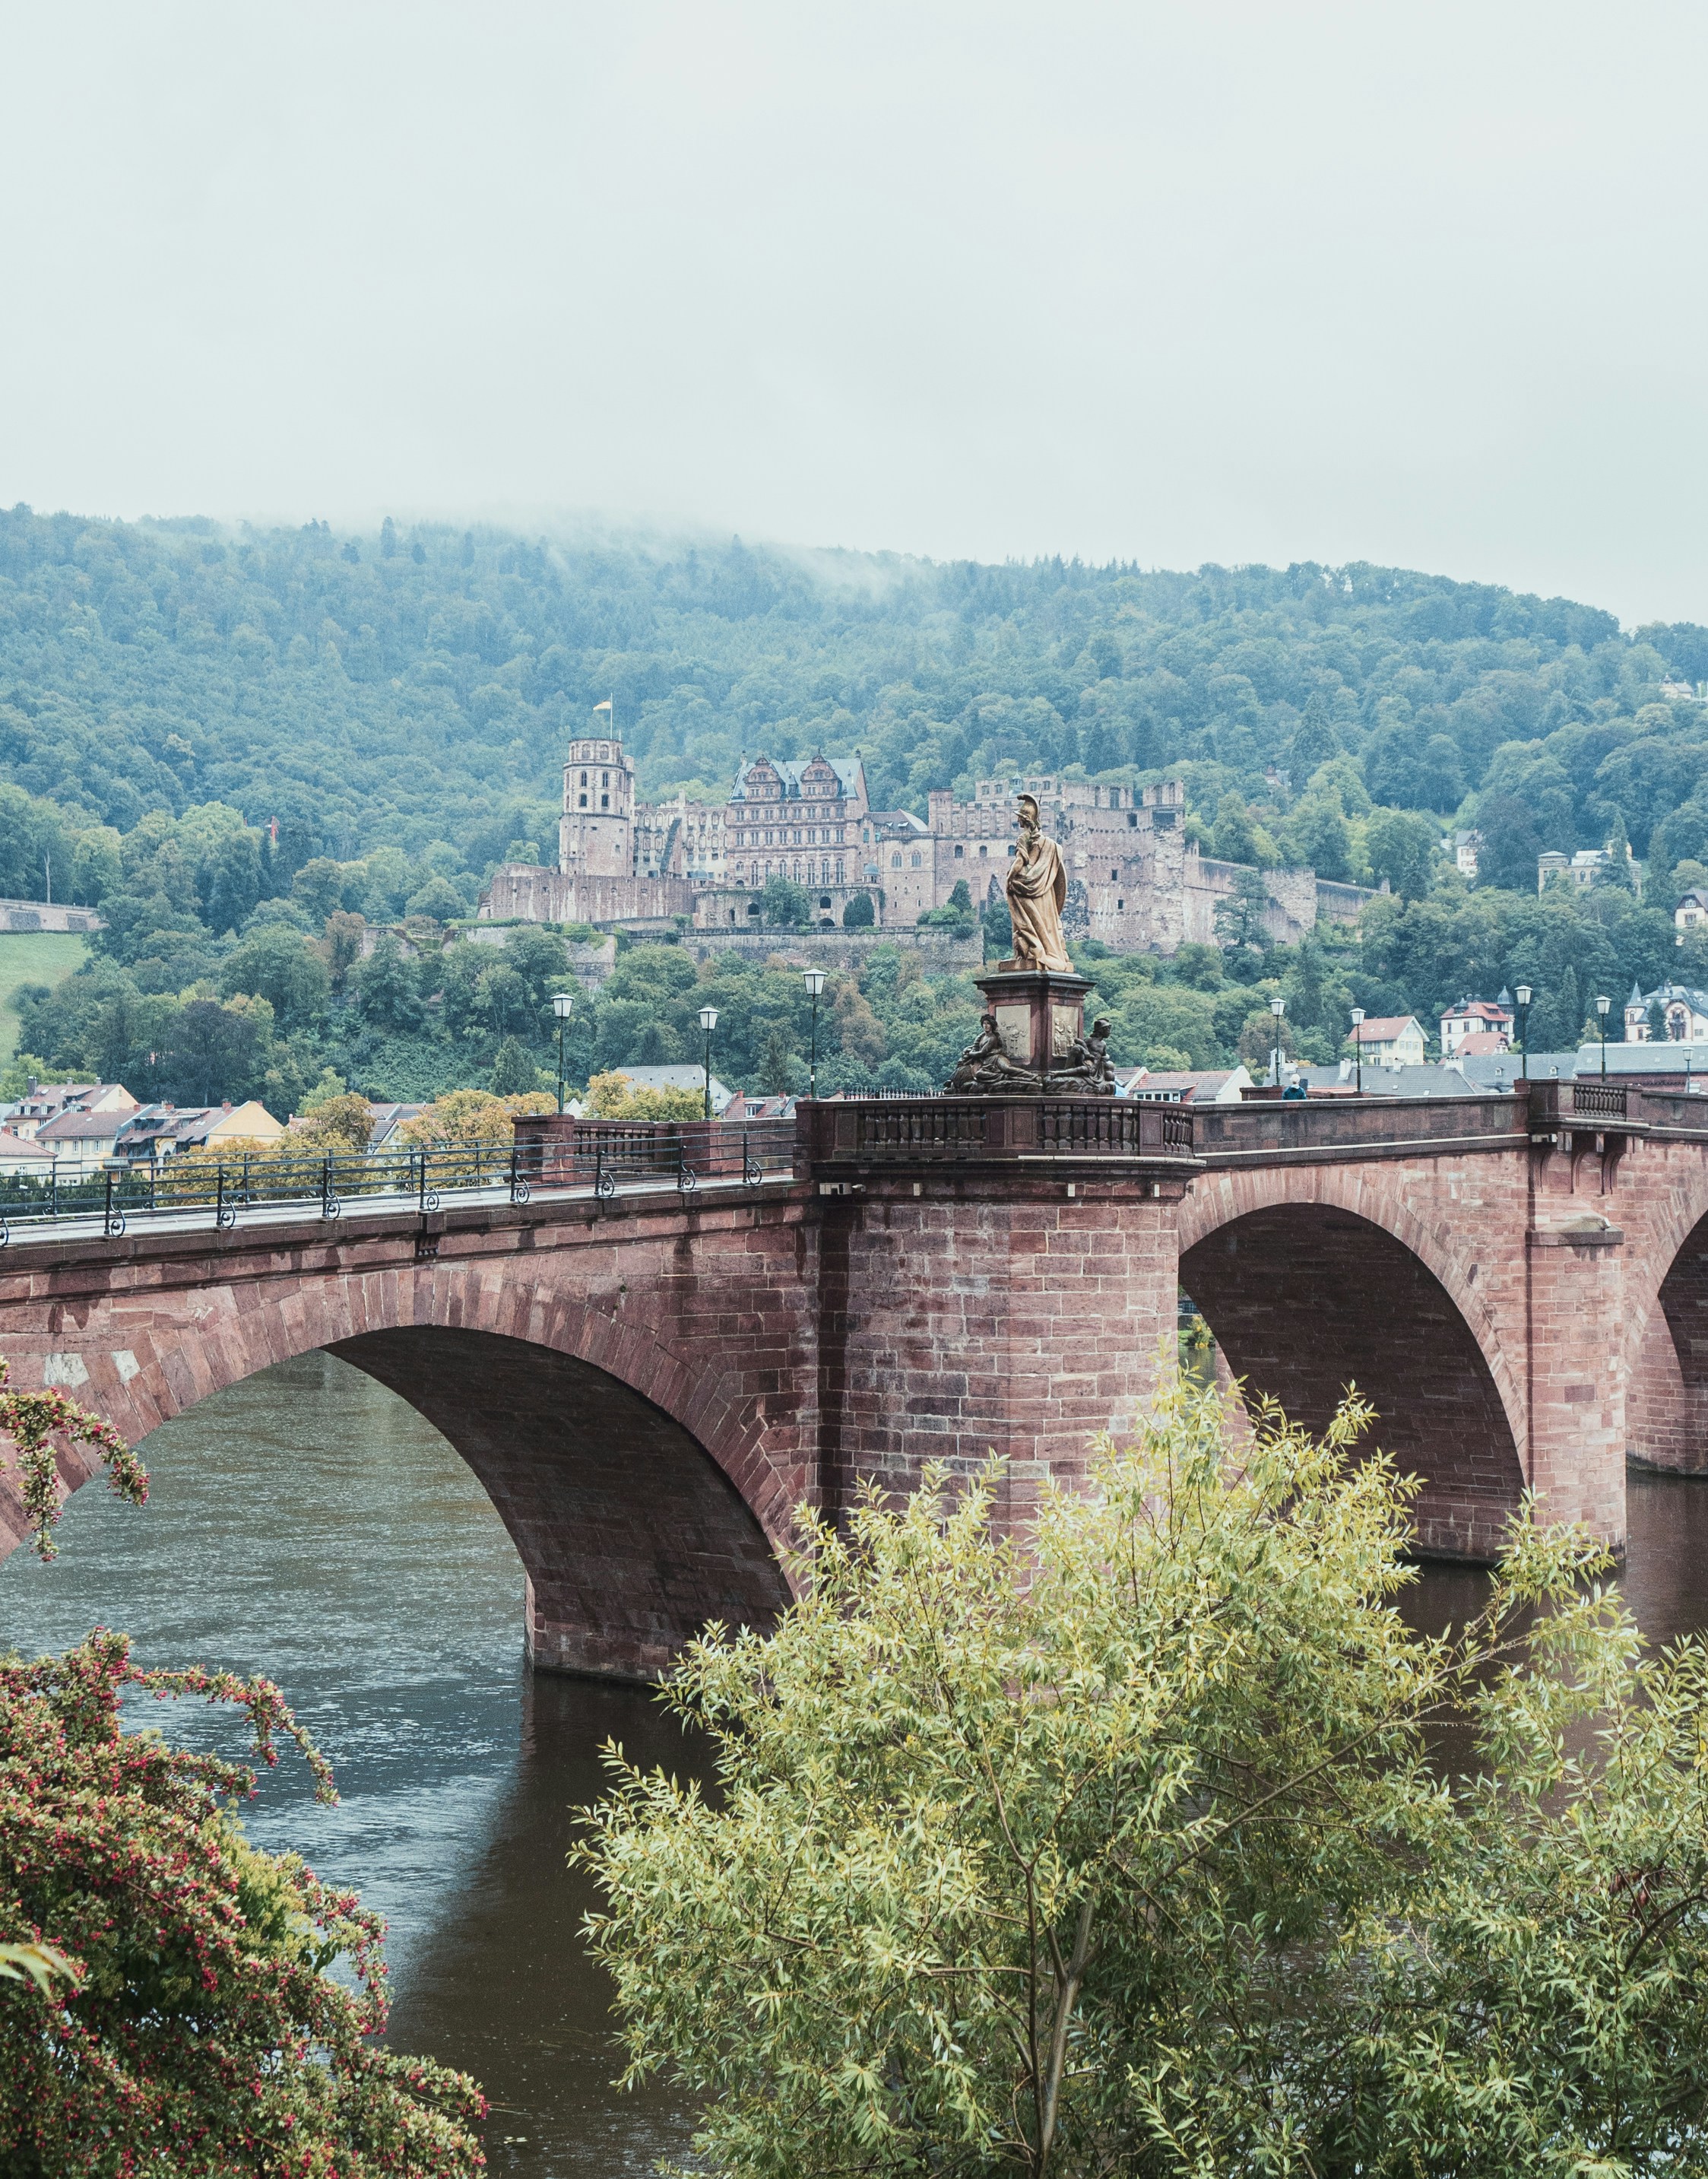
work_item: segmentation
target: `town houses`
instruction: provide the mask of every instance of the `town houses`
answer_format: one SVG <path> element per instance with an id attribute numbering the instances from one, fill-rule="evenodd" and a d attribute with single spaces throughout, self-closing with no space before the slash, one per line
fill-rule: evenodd
<path id="1" fill-rule="evenodd" d="M 1659 1041 L 1694 1043 L 1708 1038 L 1708 992 L 1669 982 L 1645 993 L 1634 981 L 1623 1010 L 1626 1043 Z"/>
<path id="2" fill-rule="evenodd" d="M 1496 1002 L 1464 998 L 1440 1017 L 1440 1050 L 1443 1061 L 1458 1056 L 1487 1057 L 1511 1049 L 1514 1017 L 1509 994 L 1503 988 Z"/>

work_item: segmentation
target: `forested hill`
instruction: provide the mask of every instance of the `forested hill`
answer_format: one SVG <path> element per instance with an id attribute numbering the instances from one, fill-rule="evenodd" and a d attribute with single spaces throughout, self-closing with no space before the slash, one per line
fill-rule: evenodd
<path id="1" fill-rule="evenodd" d="M 922 808 L 926 790 L 1011 766 L 1127 773 L 1185 766 L 1196 805 L 1212 816 L 1228 792 L 1273 804 L 1262 774 L 1276 765 L 1301 789 L 1323 758 L 1344 750 L 1378 803 L 1450 814 L 1485 788 L 1506 826 L 1563 848 L 1600 837 L 1618 808 L 1641 853 L 1657 817 L 1690 800 L 1708 761 L 1708 708 L 1658 702 L 1661 678 L 1708 679 L 1708 629 L 1685 625 L 1625 634 L 1596 608 L 1374 566 L 1157 573 L 1052 562 L 999 567 L 723 545 L 574 544 L 433 526 L 346 538 L 326 528 L 230 532 L 204 520 L 121 524 L 16 509 L 0 515 L 0 777 L 128 832 L 145 812 L 223 802 L 257 825 L 276 815 L 293 834 L 292 859 L 448 842 L 474 876 L 516 843 L 550 844 L 561 744 L 592 704 L 610 694 L 649 794 L 686 785 L 721 795 L 742 750 L 863 752 L 875 801 Z M 1670 861 L 1702 850 L 1691 819 L 1662 845 Z"/>

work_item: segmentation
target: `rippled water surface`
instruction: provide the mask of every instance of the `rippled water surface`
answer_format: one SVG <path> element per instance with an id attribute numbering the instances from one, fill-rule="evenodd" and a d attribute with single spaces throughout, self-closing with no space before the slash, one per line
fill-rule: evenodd
<path id="1" fill-rule="evenodd" d="M 526 1673 L 521 1657 L 523 1575 L 511 1544 L 479 1486 L 446 1442 L 404 1402 L 334 1358 L 311 1354 L 228 1389 L 164 1428 L 145 1446 L 153 1495 L 143 1512 L 121 1507 L 96 1485 L 77 1495 L 63 1517 L 62 1560 L 45 1568 L 19 1551 L 0 1569 L 0 1648 L 63 1649 L 99 1622 L 131 1633 L 141 1662 L 207 1661 L 274 1677 L 336 1765 L 342 1805 L 322 1810 L 289 1755 L 265 1780 L 246 1820 L 260 1844 L 301 1850 L 325 1876 L 354 1885 L 391 1921 L 395 2041 L 474 2072 L 495 2105 L 486 2141 L 493 2171 L 524 2179 L 619 2179 L 687 2147 L 691 2115 L 664 2093 L 618 2096 L 605 1981 L 582 1955 L 576 1930 L 588 1896 L 564 1869 L 575 1807 L 601 1790 L 597 1749 L 610 1737 L 646 1761 L 687 1770 L 697 1755 L 644 1693 Z M 1708 1484 L 1633 1475 L 1627 1589 L 1645 1630 L 1658 1639 L 1708 1624 Z M 1480 1575 L 1432 1567 L 1418 1607 L 1435 1622 L 1475 1609 Z M 171 1722 L 176 1737 L 238 1737 L 200 1705 L 181 1705 Z"/>

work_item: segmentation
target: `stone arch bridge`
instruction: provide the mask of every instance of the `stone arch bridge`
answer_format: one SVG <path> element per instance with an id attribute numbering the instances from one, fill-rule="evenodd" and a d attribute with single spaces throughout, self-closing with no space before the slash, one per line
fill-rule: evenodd
<path id="1" fill-rule="evenodd" d="M 1525 1489 L 1621 1545 L 1627 1459 L 1708 1471 L 1708 1113 L 1695 1098 L 1551 1081 L 1511 1095 L 1182 1107 L 1091 1101 L 889 1100 L 805 1106 L 772 1175 L 680 1187 L 538 1187 L 528 1202 L 348 1203 L 338 1219 L 161 1216 L 118 1238 L 57 1226 L 17 1227 L 0 1258 L 0 1345 L 18 1383 L 64 1386 L 135 1441 L 210 1392 L 287 1356 L 324 1347 L 396 1389 L 436 1424 L 475 1469 L 513 1538 L 528 1575 L 528 1644 L 539 1666 L 631 1677 L 655 1673 L 706 1620 L 763 1623 L 788 1597 L 791 1511 L 804 1501 L 833 1513 L 866 1479 L 900 1490 L 933 1458 L 967 1471 L 993 1449 L 1005 1456 L 1010 1514 L 1018 1517 L 1045 1472 L 1072 1479 L 1092 1432 L 1130 1423 L 1173 1341 L 1180 1290 L 1203 1312 L 1233 1371 L 1315 1425 L 1351 1379 L 1377 1405 L 1381 1441 L 1422 1479 L 1419 1545 L 1428 1552 L 1486 1558 Z M 23 1532 L 16 1490 L 0 1475 L 0 1549 Z M 559 1122 L 544 1122 L 528 1153 L 548 1183 Z M 68 1490 L 89 1473 L 69 1452 L 60 1464 Z"/>

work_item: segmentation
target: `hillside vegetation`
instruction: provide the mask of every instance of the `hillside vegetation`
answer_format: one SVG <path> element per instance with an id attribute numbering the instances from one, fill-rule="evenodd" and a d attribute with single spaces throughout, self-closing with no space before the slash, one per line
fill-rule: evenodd
<path id="1" fill-rule="evenodd" d="M 229 533 L 208 522 L 112 524 L 15 509 L 0 516 L 0 892 L 31 895 L 50 857 L 57 895 L 100 904 L 110 924 L 86 969 L 55 989 L 20 992 L 25 1050 L 48 1062 L 123 1074 L 141 1095 L 262 1094 L 287 1111 L 326 1074 L 398 1096 L 487 1078 L 523 1090 L 553 1053 L 549 992 L 565 975 L 556 938 L 523 931 L 503 950 L 441 943 L 497 859 L 550 849 L 563 742 L 607 694 L 648 792 L 725 793 L 742 751 L 862 753 L 875 803 L 922 810 L 928 790 L 1015 768 L 1187 780 L 1189 825 L 1207 848 L 1235 862 L 1292 862 L 1393 888 L 1362 929 L 1281 950 L 1245 927 L 1171 963 L 1087 955 L 1125 1060 L 1207 1064 L 1262 1044 L 1268 996 L 1284 990 L 1298 1049 L 1326 1058 L 1340 1050 L 1348 1006 L 1431 1014 L 1464 991 L 1536 985 L 1533 1044 L 1575 1042 L 1595 993 L 1704 969 L 1672 941 L 1670 888 L 1708 879 L 1708 709 L 1678 687 L 1708 677 L 1708 628 L 1656 626 L 1629 637 L 1596 607 L 1373 566 L 1157 573 L 1056 562 L 999 567 L 701 544 L 583 543 L 432 527 L 343 538 L 326 528 Z M 691 962 L 643 948 L 573 1029 L 574 1070 L 698 1057 L 693 1015 L 711 985 L 724 1010 L 719 1071 L 753 1088 L 803 1079 L 807 1019 L 782 971 Z M 933 986 L 889 957 L 828 995 L 820 1021 L 821 1080 L 939 1081 L 971 1025 L 970 985 Z M 1581 897 L 1536 898 L 1536 854 L 1615 840 L 1649 860 L 1646 901 L 1615 882 Z M 1445 832 L 1475 826 L 1484 843 L 1474 890 L 1438 852 Z M 405 930 L 360 961 L 364 923 Z"/>

